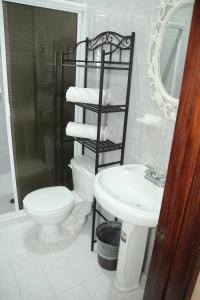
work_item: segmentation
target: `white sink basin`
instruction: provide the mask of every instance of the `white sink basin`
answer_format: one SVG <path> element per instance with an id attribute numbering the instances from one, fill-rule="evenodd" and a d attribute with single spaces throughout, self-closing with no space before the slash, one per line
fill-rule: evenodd
<path id="1" fill-rule="evenodd" d="M 157 186 L 144 178 L 147 167 L 143 165 L 131 164 L 132 165 L 127 165 L 110 168 L 100 172 L 99 174 L 95 176 L 94 185 L 94 194 L 100 205 L 109 212 L 124 221 L 137 225 L 151 227 L 155 227 L 157 224 L 162 201 L 163 189 Z"/>
<path id="2" fill-rule="evenodd" d="M 94 194 L 99 204 L 106 210 L 114 216 L 122 220 L 122 228 L 116 275 L 114 282 L 115 287 L 122 292 L 127 292 L 139 288 L 139 284 L 144 257 L 148 231 L 148 227 L 154 227 L 157 225 L 160 211 L 163 193 L 163 189 L 145 179 L 145 170 L 148 168 L 143 165 L 135 164 L 119 166 L 103 170 L 95 176 L 94 183 Z"/>

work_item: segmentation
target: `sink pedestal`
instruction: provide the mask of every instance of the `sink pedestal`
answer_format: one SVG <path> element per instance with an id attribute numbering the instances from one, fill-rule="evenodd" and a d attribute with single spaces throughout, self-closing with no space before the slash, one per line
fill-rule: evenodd
<path id="1" fill-rule="evenodd" d="M 143 264 L 148 232 L 148 227 L 137 226 L 129 223 L 123 222 L 122 227 L 121 237 L 119 251 L 118 262 L 115 280 L 114 281 L 114 285 L 119 291 L 124 292 L 128 292 L 135 289 L 139 288 L 139 283 Z"/>
<path id="2" fill-rule="evenodd" d="M 122 230 L 116 275 L 114 282 L 115 287 L 120 291 L 127 292 L 139 288 L 139 283 L 144 259 L 145 249 L 147 238 L 148 228 L 152 228 L 157 226 L 163 193 L 163 189 L 157 186 L 144 178 L 147 170 L 147 166 L 136 164 L 132 164 L 130 165 L 126 165 L 108 168 L 100 172 L 95 176 L 94 183 L 94 194 L 99 204 L 108 212 L 122 221 Z"/>

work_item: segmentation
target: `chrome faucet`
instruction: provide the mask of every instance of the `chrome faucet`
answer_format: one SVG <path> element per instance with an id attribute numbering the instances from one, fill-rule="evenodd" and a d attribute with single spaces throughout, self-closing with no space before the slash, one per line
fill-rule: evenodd
<path id="1" fill-rule="evenodd" d="M 145 179 L 149 180 L 149 181 L 158 186 L 163 188 L 165 185 L 166 178 L 166 174 L 160 171 L 159 171 L 153 167 L 148 165 L 146 165 L 147 169 L 145 171 Z"/>

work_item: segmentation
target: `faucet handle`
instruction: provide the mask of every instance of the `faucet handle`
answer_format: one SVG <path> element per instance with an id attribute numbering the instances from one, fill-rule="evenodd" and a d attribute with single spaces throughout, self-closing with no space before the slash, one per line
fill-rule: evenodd
<path id="1" fill-rule="evenodd" d="M 155 168 L 151 166 L 146 164 L 145 166 L 148 168 L 145 170 L 146 175 L 148 173 L 152 173 L 150 174 L 154 173 L 158 173 Z"/>
<path id="2" fill-rule="evenodd" d="M 145 170 L 145 172 L 149 170 L 150 171 L 152 171 L 156 173 L 156 175 L 157 173 L 159 177 L 164 176 L 162 177 L 166 177 L 166 173 L 165 173 L 162 171 L 150 165 L 146 164 L 145 166 L 149 169 Z"/>
<path id="3" fill-rule="evenodd" d="M 156 169 L 152 166 L 147 164 L 144 165 L 150 170 L 154 170 Z"/>
<path id="4" fill-rule="evenodd" d="M 166 178 L 166 174 L 149 165 L 146 165 L 147 169 L 145 171 L 145 178 L 160 187 L 164 187 Z"/>

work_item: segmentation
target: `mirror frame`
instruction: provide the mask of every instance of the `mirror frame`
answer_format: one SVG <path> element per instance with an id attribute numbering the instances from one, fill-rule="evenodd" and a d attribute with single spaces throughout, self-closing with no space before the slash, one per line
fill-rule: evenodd
<path id="1" fill-rule="evenodd" d="M 155 26 L 152 34 L 150 38 L 150 44 L 148 56 L 148 75 L 150 79 L 151 86 L 153 89 L 153 93 L 152 100 L 156 101 L 160 107 L 164 112 L 165 118 L 175 120 L 177 112 L 178 107 L 179 99 L 174 98 L 170 95 L 168 93 L 164 87 L 162 81 L 160 77 L 160 55 L 165 28 L 171 17 L 178 9 L 184 6 L 189 5 L 189 6 L 194 4 L 194 0 L 166 0 L 161 2 L 161 8 L 159 17 Z"/>

